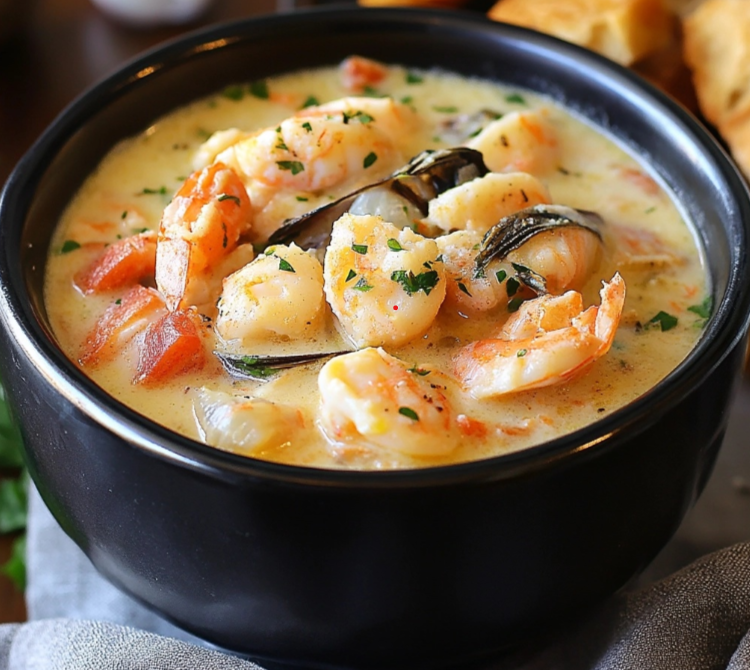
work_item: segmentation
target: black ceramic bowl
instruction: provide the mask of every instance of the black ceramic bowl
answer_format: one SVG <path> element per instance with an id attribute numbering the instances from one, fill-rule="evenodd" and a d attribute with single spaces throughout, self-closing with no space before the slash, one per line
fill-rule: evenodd
<path id="1" fill-rule="evenodd" d="M 750 206 L 742 181 L 721 150 L 688 114 L 633 75 L 600 58 L 538 34 L 455 13 L 394 10 L 335 10 L 271 17 L 217 27 L 174 42 L 135 61 L 81 97 L 57 119 L 17 167 L 3 192 L 0 211 L 1 369 L 12 409 L 22 425 L 30 473 L 60 524 L 109 580 L 178 624 L 220 646 L 266 658 L 308 665 L 372 667 L 410 666 L 464 659 L 512 644 L 598 602 L 637 574 L 668 540 L 705 483 L 725 431 L 728 405 L 741 362 L 749 307 L 747 236 Z M 402 472 L 339 472 L 278 465 L 216 451 L 169 432 L 108 397 L 61 353 L 49 328 L 42 297 L 45 258 L 52 231 L 61 211 L 88 173 L 117 141 L 143 129 L 168 110 L 239 80 L 251 80 L 300 67 L 335 63 L 353 53 L 416 67 L 438 67 L 543 92 L 595 121 L 643 157 L 665 179 L 696 226 L 710 267 L 716 310 L 696 349 L 670 376 L 638 400 L 592 426 L 523 452 L 463 465 Z"/>

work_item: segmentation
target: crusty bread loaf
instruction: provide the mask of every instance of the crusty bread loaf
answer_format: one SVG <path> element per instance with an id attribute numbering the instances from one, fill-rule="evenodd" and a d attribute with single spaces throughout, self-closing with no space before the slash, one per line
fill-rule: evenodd
<path id="1" fill-rule="evenodd" d="M 488 12 L 490 18 L 539 30 L 596 51 L 624 65 L 628 65 L 649 54 L 666 47 L 674 37 L 674 15 L 661 0 L 500 0 Z"/>
<path id="2" fill-rule="evenodd" d="M 684 58 L 693 74 L 693 80 L 701 112 L 710 123 L 714 124 L 729 146 L 734 157 L 746 175 L 750 175 L 750 3 L 746 0 L 706 0 L 683 20 L 684 46 Z"/>

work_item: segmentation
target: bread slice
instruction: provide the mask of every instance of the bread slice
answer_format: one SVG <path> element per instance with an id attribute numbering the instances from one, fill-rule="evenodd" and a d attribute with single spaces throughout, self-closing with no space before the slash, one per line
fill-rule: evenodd
<path id="1" fill-rule="evenodd" d="M 675 19 L 672 11 L 660 0 L 500 0 L 488 11 L 488 16 L 492 19 L 535 29 L 596 51 L 624 65 L 630 65 L 648 54 L 664 48 L 673 40 Z"/>

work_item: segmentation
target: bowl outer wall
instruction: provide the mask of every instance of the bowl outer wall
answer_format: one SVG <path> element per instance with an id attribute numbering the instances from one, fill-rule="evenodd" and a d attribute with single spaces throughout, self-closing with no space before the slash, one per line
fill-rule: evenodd
<path id="1" fill-rule="evenodd" d="M 22 423 L 31 473 L 60 523 L 111 580 L 175 621 L 221 645 L 273 658 L 365 666 L 400 660 L 456 657 L 503 645 L 543 623 L 590 604 L 613 591 L 645 565 L 671 535 L 708 474 L 726 424 L 728 402 L 740 362 L 748 309 L 746 244 L 747 198 L 742 182 L 713 141 L 677 106 L 617 67 L 550 38 L 464 16 L 436 12 L 334 11 L 271 18 L 212 29 L 151 52 L 82 97 L 57 120 L 13 173 L 1 201 L 2 372 L 13 408 Z M 402 473 L 339 473 L 267 464 L 222 454 L 170 434 L 107 398 L 48 341 L 41 295 L 41 277 L 51 228 L 70 194 L 114 141 L 142 129 L 168 109 L 236 80 L 249 80 L 300 66 L 333 63 L 352 52 L 420 67 L 439 66 L 543 91 L 588 114 L 627 144 L 643 147 L 652 166 L 671 186 L 698 227 L 712 270 L 719 308 L 695 353 L 672 376 L 641 400 L 588 429 L 519 454 L 461 466 Z M 571 77 L 570 66 L 585 71 L 586 77 Z"/>

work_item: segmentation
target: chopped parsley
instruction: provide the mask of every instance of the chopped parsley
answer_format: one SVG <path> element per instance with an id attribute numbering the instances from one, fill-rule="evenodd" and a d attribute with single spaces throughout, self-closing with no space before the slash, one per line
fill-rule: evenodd
<path id="1" fill-rule="evenodd" d="M 418 375 L 420 376 L 424 376 L 429 375 L 431 371 L 420 368 L 415 365 L 414 367 L 408 369 L 408 371 Z"/>
<path id="2" fill-rule="evenodd" d="M 396 252 L 402 251 L 404 250 L 400 243 L 396 240 L 396 239 L 392 238 L 387 241 L 387 245 L 390 250 Z"/>
<path id="3" fill-rule="evenodd" d="M 407 72 L 405 78 L 405 82 L 408 84 L 420 84 L 424 81 L 423 77 L 415 73 L 411 72 Z"/>
<path id="4" fill-rule="evenodd" d="M 258 80 L 260 81 L 252 82 L 249 86 L 249 91 L 251 95 L 257 98 L 262 99 L 269 99 L 269 91 L 267 83 L 265 80 Z"/>
<path id="5" fill-rule="evenodd" d="M 295 273 L 293 266 L 286 260 L 282 258 L 279 258 L 279 270 L 287 272 Z"/>
<path id="6" fill-rule="evenodd" d="M 145 188 L 142 190 L 142 194 L 149 195 L 157 194 L 162 195 L 167 195 L 167 190 L 166 186 L 162 186 L 157 189 Z"/>
<path id="7" fill-rule="evenodd" d="M 301 108 L 306 108 L 312 106 L 316 106 L 320 104 L 319 100 L 313 95 L 309 95 L 305 100 L 302 105 Z"/>
<path id="8" fill-rule="evenodd" d="M 410 296 L 421 290 L 427 295 L 431 292 L 438 282 L 439 278 L 437 271 L 433 270 L 423 272 L 416 275 L 411 271 L 399 270 L 391 273 L 391 280 L 401 284 L 403 288 Z"/>
<path id="9" fill-rule="evenodd" d="M 520 282 L 514 277 L 512 277 L 507 280 L 506 289 L 508 297 L 513 297 L 517 292 L 520 286 Z"/>
<path id="10" fill-rule="evenodd" d="M 663 311 L 660 311 L 647 322 L 647 327 L 650 326 L 654 327 L 658 325 L 662 331 L 668 331 L 675 327 L 678 323 L 678 318 Z"/>
<path id="11" fill-rule="evenodd" d="M 363 159 L 363 168 L 368 168 L 374 164 L 377 160 L 377 153 L 371 152 Z"/>
<path id="12" fill-rule="evenodd" d="M 350 281 L 355 277 L 357 276 L 357 273 L 352 269 L 350 269 L 345 280 L 345 282 L 349 282 Z"/>
<path id="13" fill-rule="evenodd" d="M 308 132 L 312 132 L 312 127 L 310 123 L 309 122 L 305 122 L 302 124 L 302 128 Z"/>
<path id="14" fill-rule="evenodd" d="M 296 196 L 296 200 L 302 202 L 306 202 L 310 199 L 308 197 L 302 196 Z"/>
<path id="15" fill-rule="evenodd" d="M 506 101 L 510 103 L 526 104 L 525 99 L 520 94 L 514 93 L 506 96 Z"/>
<path id="16" fill-rule="evenodd" d="M 523 298 L 517 297 L 513 297 L 508 303 L 507 308 L 510 313 L 516 312 L 524 301 Z"/>
<path id="17" fill-rule="evenodd" d="M 275 251 L 275 247 L 273 245 L 272 247 L 269 247 L 263 251 L 266 256 L 268 256 L 272 255 Z"/>
<path id="18" fill-rule="evenodd" d="M 526 356 L 527 352 L 527 349 L 521 349 L 517 351 L 516 356 L 520 358 Z"/>
<path id="19" fill-rule="evenodd" d="M 236 101 L 240 101 L 244 96 L 244 91 L 242 87 L 238 85 L 230 85 L 225 88 L 222 93 L 222 96 L 231 100 Z"/>
<path id="20" fill-rule="evenodd" d="M 254 378 L 258 379 L 262 379 L 270 377 L 278 372 L 276 369 L 263 365 L 260 358 L 251 356 L 242 356 L 241 358 L 232 361 L 234 367 Z"/>
<path id="21" fill-rule="evenodd" d="M 124 220 L 127 216 L 128 213 L 127 210 L 125 211 L 123 211 L 121 215 L 121 219 Z"/>
<path id="22" fill-rule="evenodd" d="M 278 143 L 274 148 L 280 150 L 285 151 L 289 151 L 288 147 L 283 140 L 280 139 Z"/>
<path id="23" fill-rule="evenodd" d="M 349 120 L 354 120 L 358 121 L 363 124 L 374 122 L 374 118 L 370 115 L 361 111 L 356 111 L 352 113 L 345 112 L 344 110 L 343 115 L 343 120 L 344 124 L 348 124 Z"/>
<path id="24" fill-rule="evenodd" d="M 400 99 L 400 103 L 408 105 L 412 103 L 413 101 L 413 96 L 405 96 Z"/>
<path id="25" fill-rule="evenodd" d="M 361 255 L 363 255 L 367 254 L 368 249 L 368 245 L 352 244 L 351 246 L 352 250 Z"/>
<path id="26" fill-rule="evenodd" d="M 135 228 L 131 231 L 135 234 L 140 234 L 144 233 L 149 232 L 150 229 L 147 227 L 144 227 L 140 228 Z"/>
<path id="27" fill-rule="evenodd" d="M 707 320 L 713 314 L 713 296 L 708 295 L 700 304 L 693 305 L 688 307 L 688 311 L 692 312 L 702 318 Z"/>
<path id="28" fill-rule="evenodd" d="M 118 305 L 120 305 L 122 302 L 121 298 L 119 298 L 115 300 L 115 304 Z"/>
<path id="29" fill-rule="evenodd" d="M 458 282 L 457 284 L 459 289 L 468 296 L 472 298 L 472 296 L 469 290 L 463 282 Z"/>
<path id="30" fill-rule="evenodd" d="M 434 105 L 433 110 L 440 113 L 454 113 L 458 112 L 458 108 L 455 106 L 444 106 Z"/>
<path id="31" fill-rule="evenodd" d="M 284 170 L 291 171 L 291 175 L 295 175 L 305 170 L 302 162 L 298 161 L 277 161 L 276 163 L 280 170 Z"/>
<path id="32" fill-rule="evenodd" d="M 236 196 L 230 194 L 226 194 L 224 193 L 218 196 L 218 201 L 221 202 L 228 200 L 235 202 L 235 204 L 239 206 L 241 203 L 240 198 Z"/>
<path id="33" fill-rule="evenodd" d="M 63 244 L 60 250 L 60 254 L 65 254 L 80 248 L 81 244 L 74 240 L 66 240 Z"/>
<path id="34" fill-rule="evenodd" d="M 358 281 L 352 288 L 359 291 L 363 292 L 367 292 L 372 290 L 373 286 L 367 283 L 366 279 L 362 276 Z"/>
<path id="35" fill-rule="evenodd" d="M 414 421 L 419 421 L 419 418 L 416 412 L 412 409 L 408 407 L 399 407 L 398 413 Z"/>
<path id="36" fill-rule="evenodd" d="M 505 270 L 501 269 L 495 273 L 498 283 L 502 283 L 506 278 L 507 277 L 507 273 Z"/>

